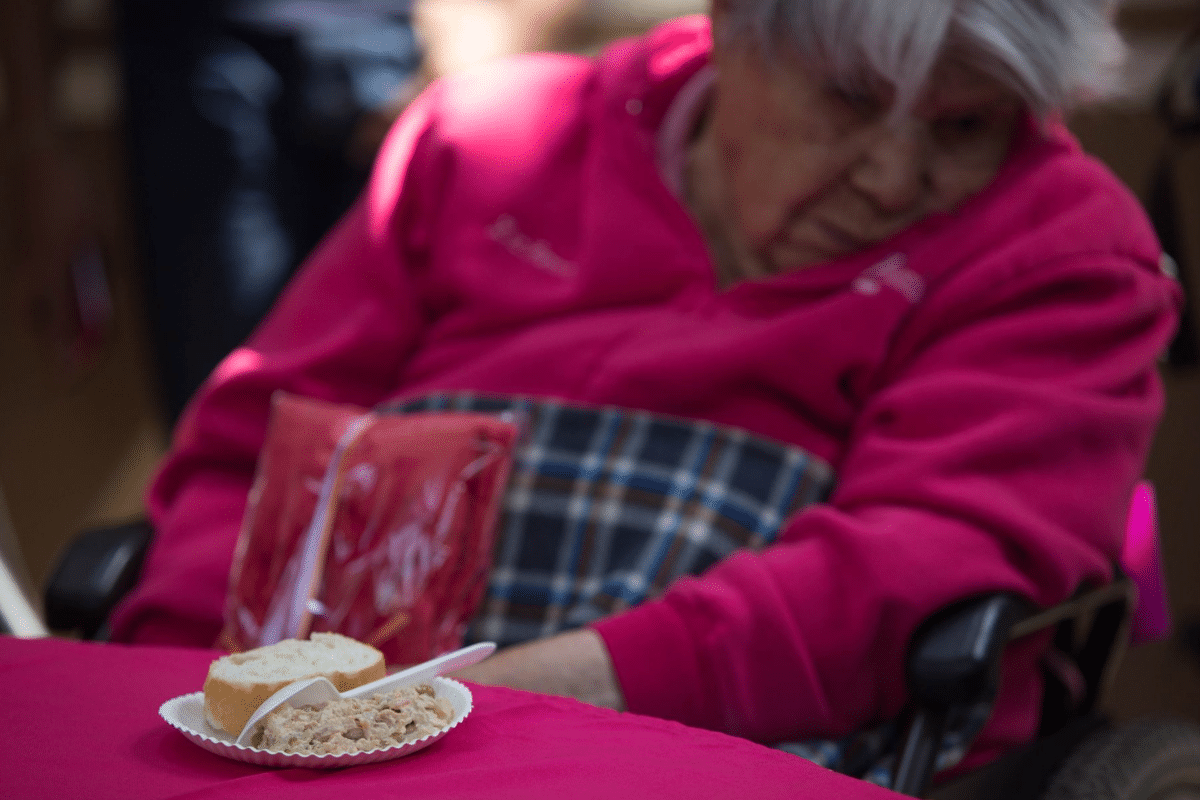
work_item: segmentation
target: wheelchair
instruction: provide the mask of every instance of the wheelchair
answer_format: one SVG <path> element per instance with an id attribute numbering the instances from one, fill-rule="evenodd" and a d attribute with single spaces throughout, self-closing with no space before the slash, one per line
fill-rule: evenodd
<path id="1" fill-rule="evenodd" d="M 890 788 L 902 794 L 946 800 L 1022 800 L 1200 800 L 1200 724 L 1169 718 L 1147 718 L 1116 725 L 1106 717 L 1100 706 L 1126 645 L 1164 636 L 1169 628 L 1157 549 L 1152 488 L 1144 482 L 1135 497 L 1122 567 L 1111 583 L 1082 591 L 1064 604 L 1048 609 L 1031 609 L 1023 599 L 1008 594 L 991 594 L 964 600 L 931 616 L 913 637 L 906 666 L 911 701 L 894 736 L 885 743 L 893 757 Z M 1001 655 L 1007 643 L 1043 631 L 1053 631 L 1054 669 L 1048 669 L 1039 731 L 1033 742 L 968 775 L 935 784 L 935 768 L 952 720 L 966 709 L 987 708 L 997 689 Z M 51 630 L 74 633 L 86 639 L 105 639 L 107 614 L 134 585 L 153 534 L 148 522 L 139 521 L 84 532 L 68 546 L 48 581 L 45 597 L 46 621 Z M 845 764 L 840 771 L 862 778 L 864 767 Z"/>

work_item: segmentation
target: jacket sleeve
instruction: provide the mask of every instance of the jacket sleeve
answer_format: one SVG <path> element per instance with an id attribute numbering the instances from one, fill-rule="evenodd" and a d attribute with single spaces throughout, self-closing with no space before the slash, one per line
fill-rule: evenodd
<path id="1" fill-rule="evenodd" d="M 364 194 L 311 255 L 255 334 L 217 367 L 185 411 L 168 454 L 148 492 L 147 504 L 155 535 L 139 585 L 113 614 L 112 634 L 115 641 L 211 646 L 219 633 L 231 558 L 265 433 L 272 394 L 280 390 L 326 400 L 373 406 L 391 389 L 422 328 L 423 313 L 413 274 L 421 263 L 423 210 L 431 206 L 425 164 L 416 156 L 429 136 L 433 89 L 408 109 L 389 135 Z"/>
<path id="2" fill-rule="evenodd" d="M 629 709 L 770 742 L 836 736 L 896 716 L 904 701 L 903 661 L 910 634 L 927 615 L 948 603 L 989 590 L 1013 590 L 1043 606 L 1066 599 L 1082 581 L 1105 578 L 1118 554 L 1132 488 L 1142 472 L 1163 401 L 1156 363 L 1176 323 L 1178 288 L 1149 263 L 1111 254 L 1065 258 L 943 286 L 894 338 L 891 354 L 863 405 L 839 470 L 839 485 L 829 502 L 805 509 L 790 520 L 776 545 L 760 553 L 737 553 L 702 576 L 679 581 L 662 598 L 595 625 L 609 648 Z M 1027 678 L 1022 692 L 1037 692 Z"/>

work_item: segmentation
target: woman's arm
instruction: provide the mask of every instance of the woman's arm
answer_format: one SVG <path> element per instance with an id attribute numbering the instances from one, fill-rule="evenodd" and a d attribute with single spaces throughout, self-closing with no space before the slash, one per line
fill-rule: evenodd
<path id="1" fill-rule="evenodd" d="M 615 675 L 610 657 L 601 637 L 590 629 L 582 629 L 505 649 L 483 662 L 459 671 L 455 677 L 487 685 L 501 685 L 545 694 L 572 697 L 593 705 L 620 710 L 625 710 L 625 702 Z"/>
<path id="2" fill-rule="evenodd" d="M 760 554 L 739 553 L 698 579 L 682 579 L 660 599 L 582 630 L 511 648 L 460 674 L 464 679 L 580 699 L 592 704 L 670 718 L 768 741 L 834 735 L 895 715 L 904 701 L 903 660 L 910 634 L 930 613 L 952 602 L 988 590 L 1017 592 L 1045 605 L 1064 600 L 1082 581 L 1103 579 L 1117 554 L 1130 492 L 1143 467 L 1162 401 L 1154 363 L 1174 325 L 1176 298 L 1162 277 L 1115 257 L 1102 264 L 1047 265 L 969 309 L 952 298 L 930 318 L 943 320 L 896 343 L 913 350 L 863 410 L 832 501 L 797 514 L 774 547 Z M 1007 688 L 1019 694 L 1032 688 L 1018 679 Z"/>
<path id="3" fill-rule="evenodd" d="M 1105 579 L 1119 547 L 1131 490 L 1142 472 L 1163 401 L 1155 363 L 1174 327 L 1178 299 L 1168 281 L 1151 268 L 1117 255 L 1101 254 L 1032 265 L 1002 281 L 944 294 L 895 344 L 895 367 L 865 405 L 840 469 L 840 485 L 830 502 L 799 513 L 774 546 L 761 553 L 737 553 L 699 578 L 679 581 L 661 599 L 597 623 L 629 710 L 770 741 L 844 733 L 894 716 L 904 703 L 903 660 L 911 633 L 934 609 L 988 590 L 1017 592 L 1043 605 L 1062 601 L 1084 581 Z M 1020 669 L 1008 669 L 1004 689 L 1025 709 L 1005 735 L 1020 739 L 1032 723 L 1036 653 L 1024 652 Z"/>

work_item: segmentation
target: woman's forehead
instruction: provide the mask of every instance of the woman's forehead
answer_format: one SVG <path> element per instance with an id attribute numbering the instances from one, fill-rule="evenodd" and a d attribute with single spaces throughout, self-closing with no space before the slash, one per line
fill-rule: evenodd
<path id="1" fill-rule="evenodd" d="M 845 63 L 837 67 L 794 56 L 771 59 L 765 74 L 770 81 L 772 73 L 779 86 L 824 84 L 833 86 L 852 94 L 871 98 L 881 111 L 898 111 L 901 115 L 930 116 L 983 105 L 1022 103 L 1021 96 L 1015 89 L 980 65 L 975 64 L 957 52 L 942 55 L 928 71 L 907 109 L 893 109 L 897 96 L 895 76 L 881 75 L 864 62 L 852 66 Z"/>
<path id="2" fill-rule="evenodd" d="M 898 95 L 895 76 L 880 75 L 864 63 L 857 69 L 837 73 L 830 67 L 792 61 L 788 69 L 805 71 L 804 79 L 828 81 L 842 89 L 858 94 L 868 95 L 876 101 L 880 110 L 892 110 L 919 116 L 924 116 L 958 108 L 990 103 L 1021 103 L 1021 97 L 1017 90 L 982 67 L 973 64 L 959 55 L 943 55 L 929 70 L 905 109 L 892 109 Z"/>
<path id="3" fill-rule="evenodd" d="M 999 79 L 980 68 L 953 57 L 946 57 L 935 64 L 913 109 L 917 115 L 982 104 L 1020 101 L 1017 92 Z"/>

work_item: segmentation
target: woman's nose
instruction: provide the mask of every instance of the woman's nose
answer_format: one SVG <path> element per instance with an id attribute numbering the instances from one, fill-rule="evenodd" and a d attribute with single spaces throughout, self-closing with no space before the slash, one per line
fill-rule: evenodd
<path id="1" fill-rule="evenodd" d="M 860 159 L 852 168 L 850 179 L 852 185 L 871 200 L 883 213 L 900 213 L 908 211 L 921 200 L 931 184 L 928 160 L 928 146 L 917 121 L 906 121 L 898 123 L 882 123 L 864 143 Z"/>

